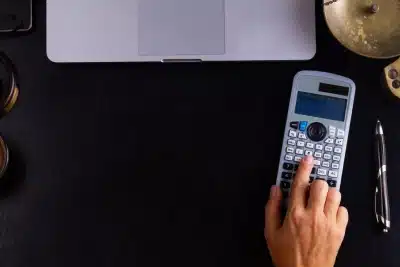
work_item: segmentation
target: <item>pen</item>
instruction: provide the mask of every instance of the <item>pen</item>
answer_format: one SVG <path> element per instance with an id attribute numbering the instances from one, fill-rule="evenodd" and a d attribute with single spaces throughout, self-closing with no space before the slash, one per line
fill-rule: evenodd
<path id="1" fill-rule="evenodd" d="M 385 233 L 389 231 L 390 227 L 390 211 L 388 191 L 387 180 L 386 150 L 383 130 L 381 122 L 378 119 L 376 126 L 376 151 L 378 168 L 377 179 L 377 183 L 375 195 L 375 213 L 377 222 L 382 228 Z"/>

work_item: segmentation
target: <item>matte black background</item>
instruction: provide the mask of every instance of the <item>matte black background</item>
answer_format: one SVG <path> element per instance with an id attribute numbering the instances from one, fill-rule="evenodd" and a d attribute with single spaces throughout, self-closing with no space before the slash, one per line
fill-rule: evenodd
<path id="1" fill-rule="evenodd" d="M 400 218 L 400 167 L 398 163 L 400 102 L 390 98 L 382 87 L 380 77 L 382 68 L 390 62 L 362 58 L 346 50 L 331 37 L 323 19 L 321 6 L 317 4 L 318 52 L 313 60 L 306 62 L 217 63 L 195 64 L 53 64 L 46 58 L 45 21 L 45 0 L 37 0 L 35 7 L 35 29 L 31 34 L 20 36 L 1 36 L 0 47 L 16 62 L 21 78 L 21 95 L 16 108 L 0 122 L 0 129 L 10 145 L 13 155 L 10 175 L 12 183 L 2 184 L 0 207 L 0 265 L 40 267 L 89 266 L 271 266 L 263 235 L 264 205 L 275 179 L 292 80 L 296 72 L 305 69 L 333 72 L 353 79 L 358 86 L 342 186 L 343 203 L 350 210 L 350 223 L 344 243 L 338 257 L 337 266 L 399 266 L 400 231 L 398 222 Z M 375 176 L 373 153 L 373 134 L 377 116 L 382 120 L 387 137 L 393 229 L 388 235 L 381 235 L 374 226 L 373 199 Z"/>

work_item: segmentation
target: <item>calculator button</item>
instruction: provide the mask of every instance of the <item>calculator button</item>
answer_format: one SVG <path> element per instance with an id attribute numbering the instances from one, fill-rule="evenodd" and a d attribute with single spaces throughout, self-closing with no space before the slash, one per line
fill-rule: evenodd
<path id="1" fill-rule="evenodd" d="M 309 150 L 305 150 L 305 155 L 310 156 L 314 155 L 313 154 L 313 152 Z"/>
<path id="2" fill-rule="evenodd" d="M 285 155 L 285 160 L 288 161 L 292 161 L 293 160 L 293 156 L 291 155 Z"/>
<path id="3" fill-rule="evenodd" d="M 294 164 L 288 163 L 283 163 L 283 169 L 288 170 L 293 170 L 294 168 Z"/>
<path id="4" fill-rule="evenodd" d="M 306 145 L 307 148 L 309 148 L 313 149 L 314 148 L 314 144 L 312 143 L 307 142 Z"/>
<path id="5" fill-rule="evenodd" d="M 336 147 L 334 149 L 334 153 L 336 153 L 341 154 L 342 152 L 342 148 Z"/>
<path id="6" fill-rule="evenodd" d="M 296 156 L 294 158 L 295 163 L 296 162 L 300 162 L 302 159 L 302 157 Z"/>
<path id="7" fill-rule="evenodd" d="M 327 180 L 327 182 L 330 188 L 331 187 L 336 187 L 337 182 L 334 180 Z"/>
<path id="8" fill-rule="evenodd" d="M 290 180 L 291 180 L 292 176 L 292 173 L 290 172 L 282 172 L 281 178 L 283 179 Z"/>
<path id="9" fill-rule="evenodd" d="M 294 153 L 294 148 L 292 147 L 287 147 L 286 152 L 289 153 Z"/>
<path id="10" fill-rule="evenodd" d="M 330 166 L 330 162 L 324 161 L 323 163 L 322 161 L 322 166 L 325 167 L 329 168 Z"/>
<path id="11" fill-rule="evenodd" d="M 291 130 L 289 130 L 289 136 L 292 137 L 297 137 L 297 133 L 295 131 Z"/>
<path id="12" fill-rule="evenodd" d="M 329 154 L 324 154 L 323 157 L 324 159 L 329 160 L 333 157 Z"/>
<path id="13" fill-rule="evenodd" d="M 316 150 L 322 150 L 323 149 L 323 145 L 319 144 L 316 144 Z"/>
<path id="14" fill-rule="evenodd" d="M 329 127 L 329 136 L 335 137 L 336 133 L 336 127 L 330 126 Z"/>
<path id="15" fill-rule="evenodd" d="M 336 155 L 334 155 L 333 158 L 334 161 L 340 161 L 340 156 Z"/>
<path id="16" fill-rule="evenodd" d="M 327 173 L 327 170 L 325 169 L 323 169 L 319 168 L 317 172 L 318 175 L 323 175 L 324 177 Z"/>
<path id="17" fill-rule="evenodd" d="M 344 130 L 340 129 L 338 129 L 337 132 L 337 137 L 344 137 L 345 133 Z"/>
<path id="18" fill-rule="evenodd" d="M 290 182 L 285 181 L 281 181 L 280 185 L 282 189 L 286 190 L 284 189 L 290 189 Z"/>
<path id="19" fill-rule="evenodd" d="M 320 166 L 321 165 L 321 161 L 319 160 L 314 160 L 314 165 L 316 166 Z"/>
<path id="20" fill-rule="evenodd" d="M 300 139 L 307 139 L 306 135 L 303 133 L 299 133 L 298 136 Z"/>
<path id="21" fill-rule="evenodd" d="M 291 139 L 288 139 L 288 145 L 296 146 L 294 145 L 296 145 L 296 141 Z"/>
<path id="22" fill-rule="evenodd" d="M 315 152 L 314 155 L 316 158 L 321 158 L 322 157 L 322 153 L 320 152 Z"/>
<path id="23" fill-rule="evenodd" d="M 338 173 L 339 172 L 335 171 L 330 170 L 328 174 L 329 177 L 337 178 L 338 177 Z"/>
<path id="24" fill-rule="evenodd" d="M 324 139 L 327 133 L 327 129 L 326 128 L 323 124 L 318 122 L 314 122 L 309 125 L 307 129 L 307 134 L 310 139 L 315 142 L 318 142 Z"/>
<path id="25" fill-rule="evenodd" d="M 316 170 L 316 168 L 313 168 L 311 172 L 311 174 L 315 174 Z"/>
<path id="26" fill-rule="evenodd" d="M 299 130 L 303 132 L 306 130 L 308 124 L 309 123 L 305 121 L 301 121 L 299 125 Z"/>
<path id="27" fill-rule="evenodd" d="M 330 152 L 332 152 L 333 148 L 332 146 L 325 146 L 325 151 Z"/>
<path id="28" fill-rule="evenodd" d="M 305 142 L 303 141 L 298 141 L 297 144 L 298 147 L 304 147 L 305 146 Z"/>
<path id="29" fill-rule="evenodd" d="M 339 164 L 335 163 L 332 163 L 332 169 L 339 169 Z"/>
<path id="30" fill-rule="evenodd" d="M 298 129 L 299 123 L 298 121 L 293 121 L 291 122 L 290 123 L 290 127 L 296 130 Z"/>
<path id="31" fill-rule="evenodd" d="M 302 149 L 296 149 L 296 154 L 303 155 L 304 154 L 304 150 Z"/>
<path id="32" fill-rule="evenodd" d="M 336 139 L 335 144 L 338 145 L 342 146 L 343 144 L 343 139 Z"/>
<path id="33" fill-rule="evenodd" d="M 331 138 L 327 138 L 325 141 L 325 143 L 332 144 L 334 143 L 334 140 Z"/>

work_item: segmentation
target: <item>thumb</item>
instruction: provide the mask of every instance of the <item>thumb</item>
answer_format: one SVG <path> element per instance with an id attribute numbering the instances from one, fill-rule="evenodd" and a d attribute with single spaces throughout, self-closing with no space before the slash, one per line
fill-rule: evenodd
<path id="1" fill-rule="evenodd" d="M 265 214 L 265 234 L 266 238 L 271 237 L 272 237 L 276 230 L 280 228 L 281 226 L 281 207 L 282 193 L 279 187 L 275 185 L 271 187 L 270 196 L 268 201 L 266 205 Z"/>

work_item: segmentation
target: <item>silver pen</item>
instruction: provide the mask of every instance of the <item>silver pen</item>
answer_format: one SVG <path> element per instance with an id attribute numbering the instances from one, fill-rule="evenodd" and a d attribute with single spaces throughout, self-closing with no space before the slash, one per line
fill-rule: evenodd
<path id="1" fill-rule="evenodd" d="M 390 228 L 390 210 L 388 190 L 387 179 L 386 149 L 384 135 L 382 125 L 378 119 L 376 126 L 376 150 L 378 171 L 377 176 L 377 183 L 375 195 L 375 213 L 377 222 L 382 228 L 383 232 L 388 232 Z"/>

